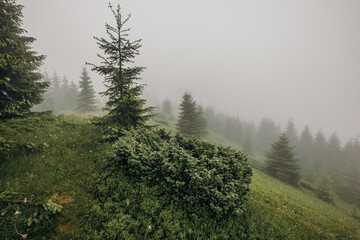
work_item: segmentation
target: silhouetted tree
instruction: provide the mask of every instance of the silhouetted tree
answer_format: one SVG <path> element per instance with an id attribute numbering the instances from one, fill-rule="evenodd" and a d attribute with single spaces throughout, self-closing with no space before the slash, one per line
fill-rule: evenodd
<path id="1" fill-rule="evenodd" d="M 292 146 L 296 146 L 298 142 L 298 138 L 297 131 L 295 125 L 293 121 L 293 119 L 289 119 L 289 120 L 286 127 L 285 131 L 288 138 Z"/>
<path id="2" fill-rule="evenodd" d="M 330 175 L 334 184 L 334 189 L 338 194 L 341 187 L 341 181 L 340 183 L 341 175 L 340 177 L 342 168 L 343 170 L 344 164 L 345 162 L 343 157 L 340 139 L 337 134 L 338 133 L 333 133 L 330 137 L 327 144 L 326 151 L 326 165 Z"/>
<path id="3" fill-rule="evenodd" d="M 312 154 L 314 163 L 314 167 L 316 171 L 321 171 L 324 167 L 326 164 L 326 154 L 325 156 L 326 149 L 326 145 L 327 145 L 325 137 L 321 130 L 321 128 L 317 133 L 314 140 L 313 148 L 313 152 Z"/>
<path id="4" fill-rule="evenodd" d="M 355 138 L 348 141 L 343 150 L 344 154 L 344 161 L 346 165 L 340 176 L 341 178 L 341 185 L 338 191 L 340 197 L 344 200 L 350 203 L 355 203 L 360 208 L 360 177 L 359 179 L 360 173 L 360 145 L 359 138 Z"/>
<path id="5" fill-rule="evenodd" d="M 272 147 L 270 151 L 266 153 L 267 160 L 266 161 L 266 172 L 270 175 L 281 180 L 289 183 L 293 185 L 297 185 L 299 181 L 300 177 L 299 171 L 299 167 L 297 162 L 298 160 L 294 158 L 293 148 L 289 144 L 289 140 L 285 132 L 279 136 L 278 140 L 272 144 Z"/>
<path id="6" fill-rule="evenodd" d="M 80 112 L 86 112 L 93 111 L 96 109 L 96 105 L 95 92 L 86 68 L 84 67 L 81 74 L 79 83 L 80 91 L 79 95 L 78 96 L 78 103 L 77 108 L 76 110 Z"/>
<path id="7" fill-rule="evenodd" d="M 28 37 L 23 35 L 27 31 L 21 28 L 22 22 L 22 10 L 23 6 L 19 5 L 13 0 L 0 1 L 0 77 L 0 118 L 4 118 L 14 116 L 18 116 L 31 110 L 29 109 L 43 100 L 42 96 L 48 86 L 48 82 L 41 82 L 42 76 L 38 69 L 46 56 L 39 55 L 31 49 L 31 45 L 36 39 L 32 37 Z"/>
<path id="8" fill-rule="evenodd" d="M 308 176 L 307 172 L 311 171 L 314 171 L 313 166 L 313 155 L 312 157 L 313 149 L 313 142 L 314 142 L 312 134 L 311 134 L 309 126 L 306 125 L 300 136 L 300 138 L 296 147 L 297 153 L 297 155 L 299 159 L 299 163 L 301 167 L 302 172 L 301 170 L 303 176 Z"/>
<path id="9" fill-rule="evenodd" d="M 172 105 L 170 100 L 169 99 L 165 99 L 162 103 L 160 111 L 160 114 L 159 114 L 163 119 L 168 120 L 172 120 L 174 119 Z"/>
<path id="10" fill-rule="evenodd" d="M 107 87 L 107 91 L 100 93 L 104 96 L 108 96 L 108 100 L 104 109 L 109 113 L 102 119 L 105 123 L 117 126 L 126 129 L 146 125 L 146 121 L 151 117 L 152 107 L 145 107 L 146 100 L 140 98 L 144 86 L 136 83 L 140 79 L 139 75 L 144 69 L 144 67 L 132 66 L 126 66 L 126 64 L 132 63 L 135 56 L 139 54 L 139 48 L 141 47 L 140 40 L 130 41 L 128 38 L 129 28 L 124 27 L 130 17 L 123 18 L 119 4 L 115 10 L 110 3 L 109 6 L 116 20 L 116 25 L 112 26 L 106 23 L 106 31 L 110 39 L 100 38 L 95 37 L 98 45 L 104 52 L 105 56 L 98 55 L 103 60 L 101 65 L 97 66 L 92 64 L 92 69 L 105 77 L 105 83 Z"/>
<path id="11" fill-rule="evenodd" d="M 180 109 L 179 116 L 177 126 L 180 133 L 186 136 L 201 136 L 205 134 L 206 128 L 206 120 L 203 114 L 203 113 L 202 109 L 198 107 L 195 101 L 192 97 L 190 93 L 185 93 L 182 98 L 183 99 L 181 105 L 180 103 L 179 111 Z"/>
<path id="12" fill-rule="evenodd" d="M 254 153 L 253 152 L 254 138 L 256 130 L 255 125 L 252 123 L 247 123 L 245 126 L 245 137 L 242 144 L 242 149 L 243 149 L 245 153 L 250 154 Z"/>
<path id="13" fill-rule="evenodd" d="M 261 153 L 265 153 L 272 143 L 277 139 L 280 134 L 280 130 L 278 126 L 274 123 L 274 121 L 268 118 L 263 118 L 261 121 L 257 130 L 255 142 L 256 146 L 256 150 Z"/>
<path id="14" fill-rule="evenodd" d="M 56 111 L 60 111 L 62 103 L 62 97 L 61 90 L 60 79 L 56 71 L 53 71 L 53 74 L 51 78 L 50 79 L 51 84 L 49 90 L 49 94 L 53 100 L 53 110 Z"/>

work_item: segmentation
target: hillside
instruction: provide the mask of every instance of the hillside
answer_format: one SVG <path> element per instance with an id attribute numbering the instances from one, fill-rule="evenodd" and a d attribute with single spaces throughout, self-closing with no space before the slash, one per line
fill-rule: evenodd
<path id="1" fill-rule="evenodd" d="M 312 192 L 301 188 L 295 188 L 270 177 L 254 168 L 248 202 L 242 215 L 232 216 L 225 221 L 221 219 L 212 219 L 204 212 L 198 212 L 197 216 L 187 215 L 186 211 L 191 210 L 191 206 L 184 207 L 175 202 L 168 203 L 165 197 L 158 197 L 162 190 L 157 184 L 151 187 L 140 182 L 135 182 L 127 175 L 113 174 L 116 169 L 109 171 L 107 159 L 112 151 L 110 145 L 103 142 L 100 129 L 90 124 L 88 119 L 75 116 L 55 117 L 48 115 L 33 115 L 26 119 L 15 119 L 0 123 L 1 156 L 0 165 L 0 200 L 1 198 L 0 239 L 19 239 L 25 234 L 30 239 L 94 239 L 115 238 L 112 234 L 117 231 L 123 233 L 122 238 L 135 238 L 160 239 L 160 236 L 175 236 L 186 239 L 186 235 L 201 239 L 217 238 L 222 239 L 316 239 L 360 239 L 360 222 L 349 215 L 352 207 L 337 201 L 335 206 L 317 199 Z M 206 140 L 227 146 L 240 147 L 210 132 Z M 119 192 L 104 187 L 104 178 L 108 181 L 116 181 Z M 132 208 L 127 208 L 127 202 L 122 200 L 131 198 L 127 196 L 121 196 L 123 192 L 136 197 L 128 203 Z M 168 227 L 159 233 L 158 227 Z M 116 222 L 113 216 L 118 216 Z M 168 206 L 165 210 L 162 206 Z"/>

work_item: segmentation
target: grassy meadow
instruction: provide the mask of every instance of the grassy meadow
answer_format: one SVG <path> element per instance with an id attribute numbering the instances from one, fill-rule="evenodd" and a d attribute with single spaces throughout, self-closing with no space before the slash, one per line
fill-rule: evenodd
<path id="1" fill-rule="evenodd" d="M 100 129 L 90 123 L 90 118 L 77 115 L 55 116 L 44 114 L 33 114 L 24 119 L 13 119 L 0 123 L 1 150 L 0 161 L 0 239 L 22 239 L 25 233 L 28 239 L 93 239 L 99 235 L 93 224 L 103 221 L 93 210 L 102 211 L 97 208 L 100 195 L 96 189 L 103 166 L 110 154 L 110 145 L 103 141 Z M 214 229 L 213 234 L 193 237 L 199 239 L 355 239 L 360 239 L 360 220 L 351 216 L 351 206 L 340 201 L 335 201 L 335 205 L 329 204 L 315 197 L 314 193 L 301 187 L 296 188 L 275 179 L 258 170 L 253 169 L 249 200 L 242 215 L 231 219 L 233 224 L 228 223 L 228 231 L 216 236 L 216 231 L 221 231 L 222 221 L 213 221 L 211 226 L 193 225 L 202 227 L 205 232 L 207 228 Z M 136 224 L 145 218 L 140 210 L 145 209 L 147 205 L 158 206 L 156 211 L 163 212 L 159 207 L 167 199 L 155 199 L 156 186 L 152 189 L 131 181 L 125 176 L 119 176 L 116 184 L 138 196 L 141 195 L 141 203 L 131 214 L 126 211 L 125 203 L 119 203 L 124 210 L 111 210 L 106 214 L 127 214 L 129 222 Z M 182 210 L 172 204 L 166 211 L 173 216 L 167 223 L 180 231 L 182 226 L 189 225 L 189 219 L 183 219 Z M 209 131 L 205 140 L 226 146 L 241 147 Z M 128 235 L 129 239 L 157 239 L 156 234 L 151 235 L 145 231 L 144 235 L 138 234 Z M 239 226 L 242 228 L 239 235 L 234 229 Z M 114 195 L 113 204 L 108 206 L 118 206 Z M 167 129 L 174 129 L 174 125 L 168 124 Z M 123 239 L 114 235 L 113 239 Z M 137 205 L 136 201 L 130 204 Z"/>

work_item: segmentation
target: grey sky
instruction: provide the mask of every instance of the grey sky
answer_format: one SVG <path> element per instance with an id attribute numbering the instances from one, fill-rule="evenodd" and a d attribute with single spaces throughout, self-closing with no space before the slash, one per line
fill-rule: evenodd
<path id="1" fill-rule="evenodd" d="M 300 132 L 305 124 L 309 124 L 313 133 L 321 127 L 328 136 L 335 130 L 344 140 L 360 134 L 360 0 L 232 0 L 217 1 L 207 0 L 120 0 L 124 14 L 131 13 L 132 17 L 128 26 L 132 28 L 130 37 L 134 40 L 141 37 L 143 45 L 140 56 L 136 60 L 136 65 L 148 67 L 142 75 L 143 83 L 147 83 L 146 94 L 154 96 L 161 100 L 167 97 L 178 100 L 186 90 L 190 90 L 196 100 L 205 105 L 212 105 L 218 110 L 228 113 L 238 115 L 243 119 L 257 121 L 262 117 L 270 117 L 284 125 L 290 117 L 294 119 Z M 34 47 L 38 52 L 47 56 L 45 65 L 50 73 L 55 69 L 61 75 L 65 74 L 69 79 L 77 82 L 85 61 L 97 63 L 96 53 L 100 53 L 93 36 L 106 36 L 104 22 L 113 23 L 112 15 L 107 6 L 109 1 L 91 0 L 20 0 L 20 4 L 24 5 L 24 28 L 37 39 Z M 96 88 L 103 90 L 101 77 L 91 73 Z M 119 1 L 110 1 L 116 5 Z"/>

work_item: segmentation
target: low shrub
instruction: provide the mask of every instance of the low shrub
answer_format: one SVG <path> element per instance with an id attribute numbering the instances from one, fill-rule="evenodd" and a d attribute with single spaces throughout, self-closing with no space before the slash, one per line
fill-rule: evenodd
<path id="1" fill-rule="evenodd" d="M 242 225 L 241 220 L 245 204 L 248 198 L 250 178 L 252 173 L 245 155 L 235 150 L 214 145 L 195 138 L 186 138 L 178 134 L 173 135 L 161 129 L 157 130 L 142 129 L 126 132 L 113 146 L 113 152 L 110 157 L 98 161 L 99 173 L 95 190 L 97 199 L 93 206 L 92 215 L 94 233 L 93 239 L 110 239 L 114 238 L 135 239 L 141 238 L 164 239 L 208 239 L 212 238 L 231 239 L 244 237 L 246 231 Z"/>
<path id="2" fill-rule="evenodd" d="M 212 213 L 213 217 L 222 219 L 229 215 L 240 215 L 248 194 L 251 172 L 244 154 L 230 148 L 225 148 L 201 141 L 196 138 L 186 138 L 179 134 L 172 136 L 163 130 L 153 131 L 149 130 L 131 131 L 114 144 L 115 151 L 115 155 L 108 163 L 113 164 L 123 170 L 126 175 L 135 179 L 136 181 L 146 183 L 149 187 L 157 186 L 161 186 L 162 194 L 167 195 L 169 199 L 176 201 L 190 207 L 189 210 L 195 208 L 206 208 Z"/>

